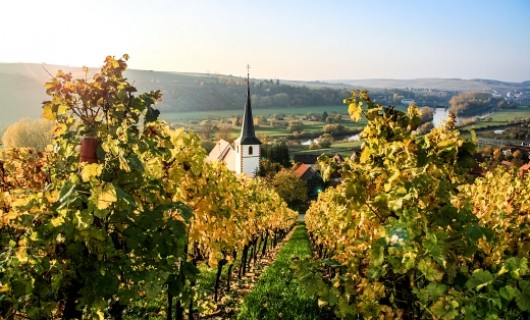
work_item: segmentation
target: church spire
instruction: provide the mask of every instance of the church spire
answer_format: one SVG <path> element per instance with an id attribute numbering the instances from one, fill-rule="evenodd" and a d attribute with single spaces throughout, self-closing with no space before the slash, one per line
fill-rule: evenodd
<path id="1" fill-rule="evenodd" d="M 240 139 L 240 144 L 244 145 L 255 144 L 262 144 L 257 138 L 255 134 L 254 122 L 252 113 L 251 104 L 250 85 L 249 70 L 251 66 L 247 65 L 247 99 L 244 111 Z"/>

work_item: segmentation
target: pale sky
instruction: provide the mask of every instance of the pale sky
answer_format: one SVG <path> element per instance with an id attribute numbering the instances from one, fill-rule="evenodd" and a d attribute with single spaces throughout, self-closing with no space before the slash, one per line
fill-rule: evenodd
<path id="1" fill-rule="evenodd" d="M 0 0 L 0 62 L 27 62 L 99 67 L 107 54 L 119 57 L 124 53 L 130 54 L 129 68 L 150 70 L 231 74 L 237 76 L 246 76 L 246 65 L 251 64 L 251 78 L 304 80 L 324 80 L 382 78 L 404 79 L 438 77 L 471 79 L 479 78 L 518 82 L 530 79 L 530 0 L 451 0 L 323 1 L 268 0 L 264 1 L 202 0 Z"/>

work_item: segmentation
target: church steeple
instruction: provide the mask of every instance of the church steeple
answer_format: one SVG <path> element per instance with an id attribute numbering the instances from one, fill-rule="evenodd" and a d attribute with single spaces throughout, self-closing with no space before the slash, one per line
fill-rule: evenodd
<path id="1" fill-rule="evenodd" d="M 254 125 L 251 106 L 250 85 L 250 77 L 248 71 L 247 76 L 247 97 L 244 111 L 241 131 L 241 135 L 232 144 L 222 139 L 210 153 L 206 161 L 224 161 L 230 170 L 234 171 L 237 174 L 243 174 L 250 177 L 254 177 L 258 171 L 260 162 L 261 152 L 261 143 L 255 134 L 255 130 Z"/>
<path id="2" fill-rule="evenodd" d="M 240 139 L 240 145 L 245 145 L 262 144 L 258 139 L 255 134 L 254 122 L 252 113 L 251 102 L 250 88 L 249 71 L 250 66 L 247 64 L 247 98 L 244 110 Z"/>

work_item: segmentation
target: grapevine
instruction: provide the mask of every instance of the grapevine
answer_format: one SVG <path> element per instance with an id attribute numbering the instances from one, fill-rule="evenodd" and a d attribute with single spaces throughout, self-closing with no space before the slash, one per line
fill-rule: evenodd
<path id="1" fill-rule="evenodd" d="M 118 59 L 107 57 L 101 71 L 89 78 L 87 68 L 83 78 L 76 79 L 71 74 L 60 71 L 44 86 L 51 99 L 43 103 L 43 117 L 55 121 L 53 144 L 40 155 L 29 149 L 8 149 L 0 153 L 1 192 L 0 197 L 0 304 L 2 317 L 84 319 L 122 318 L 126 313 L 147 317 L 149 313 L 146 308 L 155 303 L 162 306 L 159 311 L 168 319 L 184 317 L 183 305 L 189 302 L 191 319 L 199 262 L 212 265 L 233 264 L 235 253 L 250 248 L 257 235 L 269 234 L 277 238 L 292 226 L 296 216 L 273 192 L 266 190 L 263 183 L 238 177 L 221 164 L 205 163 L 205 154 L 196 135 L 177 129 L 158 119 L 159 112 L 153 105 L 162 98 L 159 90 L 136 95 L 136 89 L 122 76 L 127 67 L 128 55 Z M 87 139 L 96 149 L 86 149 L 83 142 Z"/>
<path id="2" fill-rule="evenodd" d="M 468 173 L 474 162 L 475 143 L 461 137 L 454 126 L 454 116 L 444 125 L 423 136 L 416 135 L 414 131 L 419 122 L 419 110 L 412 105 L 405 113 L 373 103 L 366 92 L 354 91 L 351 98 L 346 99 L 352 119 L 357 120 L 363 115 L 369 122 L 361 134 L 364 143 L 358 160 L 348 160 L 340 166 L 324 156 L 320 159 L 324 175 L 329 176 L 334 172 L 340 172 L 342 184 L 324 191 L 308 210 L 306 221 L 316 256 L 315 260 L 302 262 L 298 266 L 309 290 L 319 295 L 321 304 L 334 306 L 339 317 L 346 318 L 361 315 L 365 318 L 385 318 L 480 319 L 521 315 L 528 311 L 528 275 L 526 245 L 519 242 L 527 239 L 528 226 L 524 185 L 529 183 L 513 177 L 501 179 L 509 191 L 506 199 L 498 193 L 492 198 L 490 193 L 500 177 L 493 180 L 474 179 Z M 499 213 L 499 206 L 506 210 L 495 218 L 487 217 Z"/>

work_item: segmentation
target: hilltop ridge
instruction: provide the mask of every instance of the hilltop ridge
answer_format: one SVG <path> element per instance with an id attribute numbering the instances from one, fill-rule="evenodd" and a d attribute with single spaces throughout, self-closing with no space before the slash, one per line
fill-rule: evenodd
<path id="1" fill-rule="evenodd" d="M 456 91 L 469 91 L 502 92 L 525 89 L 530 91 L 530 81 L 511 83 L 494 80 L 476 79 L 467 80 L 459 79 L 414 79 L 404 80 L 382 79 L 311 81 L 272 79 L 251 79 L 253 105 L 257 108 L 265 108 L 295 106 L 322 106 L 341 105 L 343 100 L 352 89 L 387 90 L 401 90 L 416 88 Z M 140 92 L 160 89 L 163 94 L 163 101 L 156 106 L 163 112 L 173 112 L 227 110 L 240 110 L 245 100 L 246 78 L 230 75 L 203 73 L 162 71 L 128 69 L 125 74 Z M 48 99 L 43 86 L 59 70 L 72 73 L 77 77 L 83 76 L 81 67 L 23 63 L 0 63 L 0 105 L 1 111 L 0 128 L 23 117 L 36 118 L 40 116 L 42 102 Z M 95 68 L 89 68 L 89 77 L 99 70 Z"/>
<path id="2" fill-rule="evenodd" d="M 505 82 L 497 80 L 485 79 L 471 79 L 449 78 L 419 78 L 417 79 L 370 79 L 348 80 L 334 80 L 333 82 L 346 84 L 355 87 L 359 86 L 367 88 L 386 89 L 397 89 L 420 88 L 447 91 L 482 91 L 487 92 L 502 91 L 506 91 L 518 89 L 526 89 L 530 88 L 530 81 L 518 82 Z"/>

